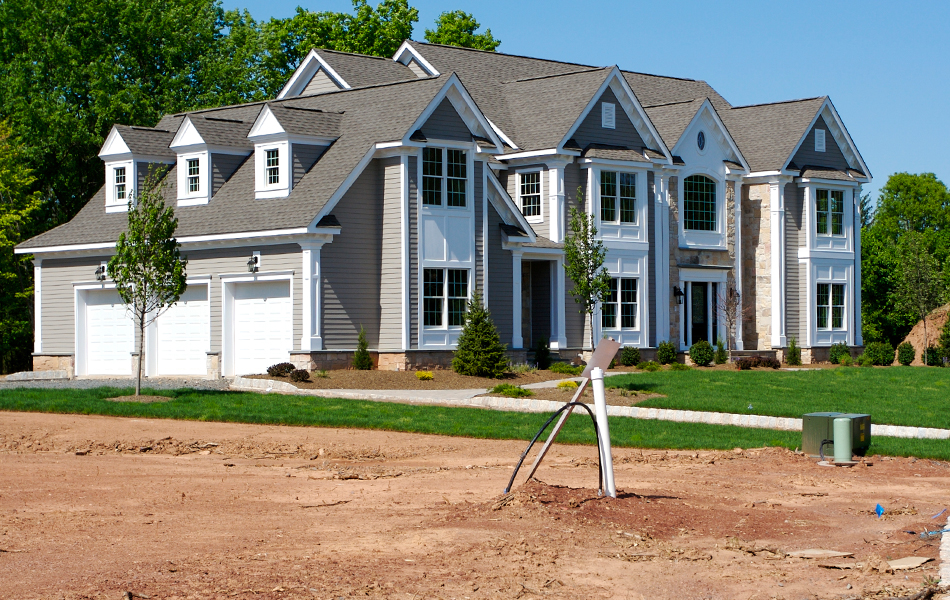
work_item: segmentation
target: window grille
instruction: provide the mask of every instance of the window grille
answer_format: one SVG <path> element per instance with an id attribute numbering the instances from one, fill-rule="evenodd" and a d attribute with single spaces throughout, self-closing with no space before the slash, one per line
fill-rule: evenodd
<path id="1" fill-rule="evenodd" d="M 818 235 L 843 235 L 844 211 L 844 192 L 841 190 L 833 190 L 817 189 L 816 194 L 816 227 Z"/>
<path id="2" fill-rule="evenodd" d="M 683 187 L 684 201 L 684 214 L 683 219 L 684 229 L 703 231 L 717 231 L 717 223 L 716 182 L 702 175 L 693 175 L 685 178 Z"/>
<path id="3" fill-rule="evenodd" d="M 115 198 L 118 200 L 126 200 L 126 167 L 118 167 L 114 169 L 115 183 Z"/>
<path id="4" fill-rule="evenodd" d="M 279 171 L 279 153 L 278 149 L 266 150 L 266 176 L 268 185 L 280 184 Z"/>
<path id="5" fill-rule="evenodd" d="M 522 210 L 524 216 L 528 217 L 535 216 L 541 216 L 541 172 L 532 172 L 530 173 L 522 173 L 520 186 Z"/>
<path id="6" fill-rule="evenodd" d="M 199 159 L 187 159 L 188 191 L 191 193 L 199 192 Z"/>

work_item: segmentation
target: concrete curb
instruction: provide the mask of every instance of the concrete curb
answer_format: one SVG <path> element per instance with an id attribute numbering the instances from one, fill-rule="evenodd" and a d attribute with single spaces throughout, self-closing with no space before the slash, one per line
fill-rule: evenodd
<path id="1" fill-rule="evenodd" d="M 393 390 L 365 391 L 300 389 L 289 383 L 264 379 L 250 379 L 235 376 L 230 388 L 237 390 L 274 392 L 323 397 L 380 401 L 408 401 L 414 403 L 486 408 L 497 410 L 528 412 L 553 412 L 563 406 L 562 402 L 523 398 L 484 397 L 485 390 L 442 390 L 422 394 L 413 390 Z M 607 405 L 608 416 L 677 422 L 700 423 L 789 431 L 802 431 L 802 419 L 759 415 L 693 411 L 669 409 L 630 407 Z M 950 439 L 950 430 L 931 428 L 872 424 L 871 436 L 919 439 Z M 946 580 L 950 581 L 950 572 Z"/>

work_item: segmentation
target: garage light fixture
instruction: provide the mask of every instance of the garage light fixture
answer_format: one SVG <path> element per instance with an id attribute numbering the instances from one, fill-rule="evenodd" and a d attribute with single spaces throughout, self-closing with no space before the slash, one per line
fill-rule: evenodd
<path id="1" fill-rule="evenodd" d="M 101 264 L 95 271 L 95 277 L 97 281 L 105 281 L 107 277 L 107 268 L 105 264 Z"/>
<path id="2" fill-rule="evenodd" d="M 247 266 L 248 272 L 255 273 L 259 271 L 260 258 L 259 254 L 254 254 L 247 262 Z"/>

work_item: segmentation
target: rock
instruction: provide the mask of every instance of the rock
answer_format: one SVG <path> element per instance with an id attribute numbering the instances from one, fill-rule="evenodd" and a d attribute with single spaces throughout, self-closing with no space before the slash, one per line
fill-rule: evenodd
<path id="1" fill-rule="evenodd" d="M 852 557 L 854 553 L 847 552 L 843 552 L 821 549 L 806 549 L 804 550 L 789 552 L 789 556 L 801 558 L 816 559 L 839 558 Z"/>

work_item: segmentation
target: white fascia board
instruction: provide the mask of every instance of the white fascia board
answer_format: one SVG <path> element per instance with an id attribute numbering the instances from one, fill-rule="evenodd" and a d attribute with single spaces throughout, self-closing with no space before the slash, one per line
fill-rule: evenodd
<path id="1" fill-rule="evenodd" d="M 636 115 L 632 114 L 620 97 L 621 106 L 628 117 L 642 138 L 648 137 L 643 134 L 648 133 L 667 159 L 668 163 L 672 165 L 672 154 L 665 144 L 633 92 L 623 77 L 619 68 L 615 65 L 593 96 L 585 108 L 558 145 L 558 149 L 563 149 L 563 145 L 572 138 L 577 129 L 583 122 L 600 99 L 605 90 L 609 87 L 614 80 L 622 93 L 634 108 Z M 641 120 L 647 129 L 645 133 L 637 127 L 637 120 Z"/>
<path id="2" fill-rule="evenodd" d="M 821 112 L 828 110 L 832 116 L 836 125 L 840 130 L 861 168 L 870 182 L 872 175 L 851 137 L 848 131 L 829 97 L 826 99 Z"/>
<path id="3" fill-rule="evenodd" d="M 531 158 L 541 156 L 547 156 L 561 154 L 572 156 L 579 156 L 579 153 L 566 150 L 558 150 L 558 148 L 547 149 L 521 152 L 518 153 L 504 154 L 497 156 L 498 160 L 505 161 L 514 160 L 524 158 Z"/>
<path id="4" fill-rule="evenodd" d="M 513 217 L 519 227 L 525 231 L 530 242 L 536 242 L 536 234 L 531 226 L 505 188 L 500 182 L 490 168 L 486 173 L 488 181 L 494 188 L 504 204 L 503 207 L 496 206 L 492 199 L 492 195 L 488 194 L 489 200 L 501 217 L 505 220 L 506 224 L 512 224 L 505 217 Z"/>
<path id="5" fill-rule="evenodd" d="M 654 164 L 635 161 L 628 161 L 599 158 L 584 158 L 579 161 L 581 168 L 589 168 L 593 165 L 616 166 L 621 166 L 644 170 L 645 171 L 652 168 Z"/>
<path id="6" fill-rule="evenodd" d="M 132 152 L 121 136 L 117 128 L 113 126 L 104 143 L 98 155 L 101 158 L 106 159 L 107 156 L 112 161 L 132 158 Z"/>
<path id="7" fill-rule="evenodd" d="M 704 110 L 709 114 L 717 126 L 723 134 L 729 146 L 736 158 L 738 158 L 746 173 L 751 170 L 749 165 L 739 149 L 727 128 L 708 98 L 706 98 L 689 123 L 684 130 L 684 133 L 690 129 L 696 121 L 701 119 L 703 114 Z M 688 142 L 683 135 L 677 142 L 671 152 L 673 155 L 678 154 L 678 150 L 682 144 Z"/>
<path id="8" fill-rule="evenodd" d="M 171 149 L 178 150 L 189 147 L 196 146 L 206 146 L 206 143 L 201 136 L 197 129 L 192 122 L 190 116 L 186 116 L 182 122 L 175 136 L 169 146 Z"/>
<path id="9" fill-rule="evenodd" d="M 851 165 L 849 160 L 849 166 L 853 167 L 858 166 L 863 170 L 870 180 L 871 174 L 843 124 L 829 97 L 825 97 L 824 101 L 809 124 L 806 128 L 802 136 L 787 158 L 783 166 L 783 173 L 787 170 L 789 163 L 799 150 L 810 132 L 819 118 L 827 110 L 833 118 L 831 124 L 825 123 L 831 126 L 837 127 L 843 136 L 858 165 Z M 832 136 L 836 143 L 839 142 L 832 131 Z M 842 152 L 847 160 L 847 153 Z"/>
<path id="10" fill-rule="evenodd" d="M 441 103 L 443 99 L 448 98 L 460 117 L 469 129 L 471 133 L 481 135 L 491 140 L 499 153 L 504 152 L 504 143 L 495 132 L 493 128 L 476 104 L 459 79 L 457 75 L 453 73 L 404 135 L 402 142 L 408 144 L 413 133 L 422 127 Z M 475 126 L 475 122 L 480 127 L 481 131 Z"/>
<path id="11" fill-rule="evenodd" d="M 857 181 L 852 182 L 839 180 L 808 177 L 800 177 L 795 179 L 796 182 L 803 183 L 815 183 L 827 186 L 842 188 L 852 188 L 857 187 L 862 183 Z"/>
<path id="12" fill-rule="evenodd" d="M 265 104 L 264 108 L 260 111 L 246 138 L 258 141 L 258 138 L 264 138 L 267 136 L 282 136 L 286 137 L 286 132 L 272 112 L 269 105 Z"/>
<path id="13" fill-rule="evenodd" d="M 343 89 L 351 89 L 351 86 L 318 54 L 315 49 L 311 49 L 306 58 L 303 60 L 294 73 L 276 97 L 277 100 L 298 95 L 321 67 L 329 77 L 339 86 Z"/>
<path id="14" fill-rule="evenodd" d="M 438 77 L 441 73 L 436 69 L 410 44 L 410 40 L 406 39 L 393 56 L 393 61 L 406 65 L 414 58 L 421 67 L 431 76 Z"/>
<path id="15" fill-rule="evenodd" d="M 319 136 L 297 135 L 288 135 L 286 139 L 292 143 L 308 145 L 316 145 L 329 146 L 335 141 L 334 138 L 330 138 Z"/>
<path id="16" fill-rule="evenodd" d="M 514 149 L 520 149 L 505 133 L 486 116 L 486 119 L 492 128 L 499 137 L 503 140 L 505 144 Z"/>

